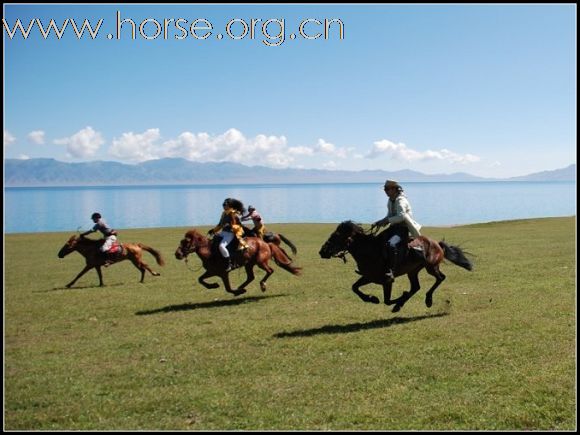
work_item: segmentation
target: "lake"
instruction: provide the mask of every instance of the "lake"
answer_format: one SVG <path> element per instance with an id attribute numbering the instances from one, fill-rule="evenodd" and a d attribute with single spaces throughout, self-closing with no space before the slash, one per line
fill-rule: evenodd
<path id="1" fill-rule="evenodd" d="M 360 184 L 312 184 L 176 186 L 64 187 L 4 188 L 4 233 L 45 232 L 86 230 L 93 225 L 90 216 L 97 210 L 109 224 L 116 228 L 191 227 L 217 224 L 222 210 L 222 201 L 227 197 L 239 198 L 246 206 L 254 205 L 267 223 L 337 223 L 348 219 L 363 223 L 370 223 L 386 216 L 387 198 L 382 189 L 382 183 Z M 447 226 L 505 220 L 576 215 L 576 182 L 455 182 L 451 183 L 409 182 L 402 185 L 412 205 L 415 219 L 424 226 Z"/>

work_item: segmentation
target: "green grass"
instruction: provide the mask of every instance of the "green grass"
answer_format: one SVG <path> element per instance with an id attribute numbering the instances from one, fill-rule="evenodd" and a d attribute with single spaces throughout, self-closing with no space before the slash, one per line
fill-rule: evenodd
<path id="1" fill-rule="evenodd" d="M 221 289 L 207 290 L 198 284 L 200 261 L 193 256 L 188 266 L 172 256 L 186 228 L 122 231 L 121 240 L 143 242 L 161 250 L 168 264 L 161 269 L 148 253 L 145 260 L 163 275 L 139 282 L 139 272 L 127 261 L 104 270 L 105 287 L 100 288 L 94 270 L 83 276 L 71 290 L 63 287 L 82 269 L 83 259 L 76 252 L 61 260 L 55 255 L 70 234 L 58 233 L 5 235 L 4 425 L 7 430 L 387 430 L 573 430 L 576 426 L 576 400 L 575 217 L 500 222 L 449 228 L 425 228 L 424 234 L 461 246 L 474 254 L 475 270 L 471 273 L 447 263 L 441 267 L 448 278 L 434 294 L 434 306 L 428 310 L 424 304 L 425 291 L 435 280 L 424 272 L 420 275 L 422 290 L 395 315 L 384 305 L 365 304 L 349 289 L 356 278 L 354 261 L 322 260 L 317 252 L 336 224 L 271 225 L 295 242 L 300 252 L 294 261 L 305 269 L 298 278 L 276 266 L 265 293 L 260 292 L 257 280 L 249 286 L 247 294 L 234 298 Z M 405 279 L 396 280 L 394 297 L 409 286 Z M 362 290 L 382 297 L 382 289 L 371 285 Z M 233 271 L 232 282 L 241 283 L 242 272 Z"/>

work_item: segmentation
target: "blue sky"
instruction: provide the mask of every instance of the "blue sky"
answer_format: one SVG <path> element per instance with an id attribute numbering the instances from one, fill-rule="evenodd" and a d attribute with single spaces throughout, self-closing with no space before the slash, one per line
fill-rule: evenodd
<path id="1" fill-rule="evenodd" d="M 562 5 L 249 5 L 4 5 L 4 153 L 7 158 L 51 157 L 64 161 L 114 160 L 129 163 L 164 157 L 181 157 L 198 161 L 232 161 L 250 165 L 358 170 L 369 169 L 411 169 L 427 173 L 467 172 L 479 176 L 508 177 L 564 167 L 576 161 L 576 6 Z M 10 39 L 5 25 L 12 31 L 18 18 L 26 30 L 35 18 L 46 28 L 52 18 L 60 29 L 67 18 L 80 26 L 86 18 L 95 29 L 99 20 L 103 20 L 96 38 L 77 38 L 69 21 L 61 39 L 52 32 L 45 40 L 35 22 L 26 39 L 18 32 Z M 136 23 L 136 39 L 131 39 L 131 23 L 123 24 L 120 40 L 116 35 L 117 14 Z M 340 40 L 338 20 L 330 26 L 328 38 L 313 36 L 324 31 L 324 20 L 340 19 L 344 33 Z M 178 19 L 185 30 L 198 18 L 194 35 L 180 31 L 175 24 Z M 253 39 L 249 31 L 253 18 L 255 22 Z M 204 31 L 205 22 L 211 23 L 213 29 Z M 262 34 L 262 25 L 271 18 L 270 22 Z M 249 30 L 242 39 L 245 22 Z"/>

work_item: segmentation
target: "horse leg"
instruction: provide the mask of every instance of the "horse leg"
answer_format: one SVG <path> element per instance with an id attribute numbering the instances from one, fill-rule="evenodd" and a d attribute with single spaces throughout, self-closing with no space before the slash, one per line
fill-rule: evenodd
<path id="1" fill-rule="evenodd" d="M 418 278 L 418 274 L 422 267 L 407 274 L 411 285 L 409 292 L 405 291 L 398 299 L 394 301 L 396 304 L 392 311 L 393 312 L 398 312 L 411 297 L 420 290 L 420 286 Z"/>
<path id="2" fill-rule="evenodd" d="M 436 280 L 432 287 L 428 291 L 426 295 L 425 303 L 427 307 L 431 307 L 433 302 L 433 298 L 432 297 L 433 293 L 438 286 L 444 281 L 446 277 L 440 270 L 438 265 L 431 265 L 426 267 L 428 273 L 436 278 Z"/>
<path id="3" fill-rule="evenodd" d="M 247 264 L 245 265 L 246 277 L 246 281 L 239 286 L 238 289 L 245 289 L 245 287 L 255 279 L 255 276 L 253 270 L 253 265 Z"/>
<path id="4" fill-rule="evenodd" d="M 99 286 L 104 286 L 103 281 L 102 275 L 101 266 L 97 266 L 95 267 L 99 278 Z"/>
<path id="5" fill-rule="evenodd" d="M 220 278 L 221 277 L 225 287 L 226 291 L 236 296 L 246 293 L 246 290 L 242 288 L 241 289 L 233 290 L 231 287 L 229 280 L 229 276 L 227 272 L 222 273 L 224 274 L 220 274 Z"/>
<path id="6" fill-rule="evenodd" d="M 151 270 L 151 268 L 145 263 L 141 260 L 141 256 L 139 255 L 133 255 L 135 256 L 130 256 L 129 258 L 134 266 L 140 270 L 141 274 L 141 278 L 140 282 L 143 283 L 144 281 L 145 271 L 149 271 L 153 276 L 159 276 L 160 274 Z"/>
<path id="7" fill-rule="evenodd" d="M 263 293 L 264 292 L 266 291 L 266 285 L 265 283 L 270 276 L 274 273 L 274 271 L 266 262 L 262 263 L 257 263 L 258 267 L 259 267 L 266 272 L 266 274 L 262 280 L 260 282 L 260 287 Z"/>
<path id="8" fill-rule="evenodd" d="M 206 283 L 205 279 L 216 275 L 214 274 L 206 271 L 205 273 L 201 275 L 198 279 L 198 282 L 208 289 L 212 289 L 219 288 L 219 284 L 217 283 Z"/>
<path id="9" fill-rule="evenodd" d="M 86 265 L 81 271 L 71 282 L 66 285 L 66 288 L 70 288 L 78 279 L 95 266 L 92 266 Z M 100 266 L 97 270 L 99 275 L 100 284 L 101 288 L 104 285 L 102 281 L 102 277 L 100 271 Z"/>
<path id="10" fill-rule="evenodd" d="M 372 282 L 365 277 L 360 277 L 352 286 L 352 291 L 361 299 L 365 302 L 370 302 L 376 304 L 380 303 L 379 299 L 373 295 L 368 295 L 359 290 L 360 287 L 369 283 Z"/>
<path id="11" fill-rule="evenodd" d="M 391 305 L 397 302 L 399 300 L 391 300 L 392 285 L 392 281 L 386 280 L 383 283 L 383 285 L 384 303 L 387 305 Z"/>

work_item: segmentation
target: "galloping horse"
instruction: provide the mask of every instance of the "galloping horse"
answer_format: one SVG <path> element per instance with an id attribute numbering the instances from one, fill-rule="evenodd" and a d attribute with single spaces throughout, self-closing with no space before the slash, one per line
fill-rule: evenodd
<path id="1" fill-rule="evenodd" d="M 58 257 L 63 258 L 75 250 L 85 257 L 86 265 L 81 272 L 65 287 L 70 288 L 80 277 L 93 268 L 96 269 L 99 279 L 99 285 L 103 286 L 101 267 L 112 262 L 115 263 L 129 259 L 141 272 L 141 284 L 144 280 L 144 276 L 146 270 L 155 276 L 161 275 L 153 271 L 142 259 L 142 255 L 143 251 L 147 251 L 153 255 L 160 266 L 164 266 L 164 261 L 160 253 L 156 250 L 150 247 L 140 243 L 122 243 L 122 252 L 116 255 L 115 259 L 104 259 L 99 249 L 105 239 L 95 240 L 74 235 L 73 234 L 58 253 Z"/>
<path id="2" fill-rule="evenodd" d="M 296 255 L 297 253 L 297 249 L 295 245 L 281 233 L 265 232 L 263 240 L 269 243 L 273 243 L 277 246 L 288 256 L 281 246 L 282 241 L 291 248 L 293 254 Z M 256 231 L 247 227 L 243 224 L 244 234 L 245 237 L 257 237 Z"/>
<path id="3" fill-rule="evenodd" d="M 291 261 L 281 248 L 272 243 L 268 243 L 257 237 L 249 237 L 245 238 L 248 247 L 237 261 L 244 265 L 247 277 L 245 282 L 235 291 L 231 287 L 223 257 L 217 252 L 212 252 L 212 241 L 195 229 L 191 229 L 185 235 L 175 253 L 175 257 L 179 260 L 186 258 L 189 254 L 194 252 L 199 256 L 206 271 L 198 278 L 198 282 L 208 289 L 219 288 L 219 283 L 207 283 L 204 279 L 214 276 L 220 277 L 224 284 L 226 291 L 236 296 L 246 293 L 245 287 L 256 278 L 252 269 L 256 265 L 265 271 L 266 275 L 260 282 L 261 291 L 266 291 L 266 281 L 274 271 L 267 263 L 272 257 L 277 265 L 295 275 L 299 275 L 301 268 L 292 266 Z"/>
<path id="4" fill-rule="evenodd" d="M 472 270 L 472 265 L 460 248 L 449 245 L 442 241 L 438 242 L 425 236 L 416 237 L 409 242 L 406 258 L 394 272 L 396 276 L 407 274 L 411 284 L 410 290 L 404 293 L 397 299 L 391 301 L 392 282 L 385 278 L 386 266 L 381 253 L 382 246 L 385 242 L 382 234 L 376 235 L 365 233 L 362 227 L 349 220 L 341 223 L 324 244 L 319 253 L 322 258 L 340 257 L 344 260 L 347 252 L 352 255 L 358 267 L 357 273 L 363 276 L 353 284 L 352 289 L 363 301 L 378 304 L 380 300 L 374 296 L 365 294 L 358 289 L 362 286 L 371 283 L 383 285 L 384 303 L 388 305 L 396 304 L 392 311 L 397 312 L 420 288 L 418 274 L 424 267 L 429 274 L 435 277 L 436 281 L 426 294 L 425 305 L 431 308 L 433 301 L 433 293 L 445 278 L 439 267 L 444 258 L 467 270 Z"/>

